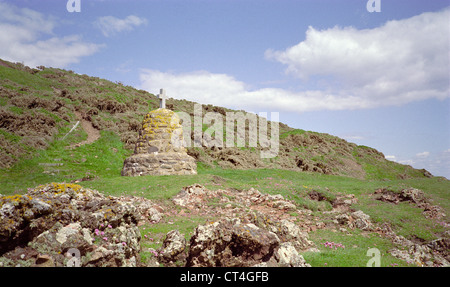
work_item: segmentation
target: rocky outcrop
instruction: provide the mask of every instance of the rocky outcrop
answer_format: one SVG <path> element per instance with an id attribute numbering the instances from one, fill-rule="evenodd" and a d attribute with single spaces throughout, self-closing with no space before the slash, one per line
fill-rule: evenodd
<path id="1" fill-rule="evenodd" d="M 426 218 L 433 219 L 440 219 L 445 217 L 446 215 L 442 209 L 442 208 L 437 205 L 432 205 L 429 199 L 427 199 L 424 192 L 418 189 L 413 188 L 403 189 L 399 192 L 383 188 L 382 188 L 375 191 L 376 199 L 381 201 L 390 203 L 397 204 L 401 202 L 408 202 L 414 205 L 419 208 L 423 209 L 423 214 Z"/>
<path id="2" fill-rule="evenodd" d="M 147 114 L 143 120 L 142 125 L 133 155 L 125 159 L 123 168 L 121 172 L 122 176 L 163 175 L 173 175 L 196 174 L 197 166 L 194 158 L 188 155 L 184 146 L 183 131 L 179 118 L 174 112 L 167 109 L 157 109 Z"/>
<path id="3" fill-rule="evenodd" d="M 279 266 L 284 267 L 311 267 L 309 264 L 308 265 L 302 255 L 299 255 L 299 254 L 291 242 L 282 243 L 275 253 L 275 257 L 278 262 Z"/>
<path id="4" fill-rule="evenodd" d="M 174 266 L 175 262 L 185 261 L 186 257 L 185 253 L 182 253 L 186 250 L 187 242 L 183 234 L 182 234 L 177 230 L 173 230 L 166 234 L 162 247 L 158 250 L 157 254 L 159 254 L 158 261 L 168 266 Z"/>
<path id="5" fill-rule="evenodd" d="M 237 220 L 221 220 L 221 221 L 199 226 L 196 229 L 190 241 L 190 251 L 186 266 L 212 267 L 219 266 L 251 266 L 261 262 L 268 261 L 273 255 L 275 249 L 279 244 L 279 238 L 273 233 L 262 229 L 250 223 L 244 224 Z"/>
<path id="6" fill-rule="evenodd" d="M 359 210 L 348 214 L 350 213 L 344 213 L 340 214 L 335 217 L 335 221 L 341 225 L 348 227 L 351 229 L 353 229 L 357 228 L 366 231 L 370 231 L 373 229 L 373 225 L 370 219 L 370 216 L 366 214 L 360 210 Z"/>
<path id="7" fill-rule="evenodd" d="M 391 255 L 412 264 L 423 266 L 448 266 L 450 258 L 448 232 L 431 241 L 398 236 L 388 224 L 372 221 L 369 215 L 360 210 L 355 210 L 353 205 L 357 201 L 352 194 L 331 196 L 313 194 L 314 200 L 329 200 L 334 209 L 322 212 L 320 222 L 309 211 L 296 206 L 295 202 L 288 200 L 280 194 L 264 194 L 253 188 L 247 190 L 225 189 L 210 190 L 201 185 L 196 184 L 183 188 L 167 206 L 162 207 L 142 197 L 120 197 L 106 196 L 96 191 L 73 184 L 52 183 L 34 188 L 22 195 L 0 196 L 0 266 L 138 266 L 142 264 L 150 266 L 236 266 L 264 266 L 273 267 L 278 266 L 305 267 L 309 266 L 301 254 L 305 252 L 320 252 L 309 239 L 308 232 L 323 228 L 347 233 L 356 229 L 363 235 L 376 233 L 392 242 Z M 138 225 L 152 225 L 159 222 L 171 224 L 170 217 L 174 215 L 205 218 L 188 237 L 177 230 L 169 231 L 162 240 L 151 235 L 151 240 L 146 234 L 142 243 Z M 419 190 L 408 189 L 394 195 L 401 201 L 407 201 L 423 208 L 429 204 L 424 194 Z M 141 246 L 151 243 L 158 245 L 143 251 L 152 253 L 150 262 L 140 263 Z M 389 194 L 378 192 L 377 196 Z"/>
<path id="8" fill-rule="evenodd" d="M 201 267 L 238 267 L 261 266 L 285 266 L 304 267 L 308 266 L 292 242 L 283 242 L 276 233 L 259 227 L 252 223 L 245 223 L 237 218 L 231 219 L 227 218 L 216 222 L 198 226 L 190 240 L 190 249 L 187 261 L 186 266 Z"/>
<path id="9" fill-rule="evenodd" d="M 68 184 L 52 183 L 31 189 L 24 195 L 0 196 L 0 266 L 67 266 L 74 263 L 84 266 L 137 266 L 139 262 L 140 243 L 141 237 L 140 232 L 137 226 L 140 220 L 160 219 L 161 214 L 157 211 L 158 207 L 145 199 L 106 196 L 94 190 L 84 188 L 75 184 Z"/>
<path id="10" fill-rule="evenodd" d="M 24 195 L 0 196 L 0 266 L 137 266 L 141 263 L 139 258 L 141 236 L 138 226 L 143 223 L 152 224 L 161 221 L 168 211 L 148 200 L 138 197 L 120 197 L 106 196 L 94 190 L 84 188 L 75 184 L 52 183 L 31 189 Z M 218 198 L 234 198 L 235 210 L 229 208 L 230 201 L 225 202 L 223 219 L 197 226 L 189 241 L 177 230 L 173 230 L 166 234 L 162 245 L 158 250 L 154 250 L 156 265 L 161 264 L 165 266 L 309 266 L 299 253 L 313 246 L 306 232 L 284 215 L 295 208 L 294 204 L 279 195 L 267 195 L 253 189 L 247 191 L 225 190 L 212 191 L 196 184 L 185 188 L 173 200 L 175 204 L 194 211 L 208 200 Z M 252 213 L 243 212 L 250 207 L 254 208 Z M 239 217 L 231 216 L 237 212 Z"/>
<path id="11" fill-rule="evenodd" d="M 414 264 L 418 266 L 426 266 L 430 267 L 445 266 L 450 266 L 450 241 L 449 237 L 441 238 L 428 242 L 417 243 L 396 234 L 389 225 L 385 224 L 381 230 L 382 230 L 383 235 L 390 239 L 397 247 L 393 248 L 388 251 L 392 256 L 405 261 L 410 264 Z"/>
<path id="12" fill-rule="evenodd" d="M 256 211 L 264 209 L 270 210 L 270 213 L 279 213 L 279 215 L 283 214 L 287 211 L 296 209 L 296 207 L 291 201 L 284 199 L 282 195 L 263 194 L 259 191 L 253 188 L 247 190 L 241 191 L 226 189 L 210 190 L 199 184 L 195 184 L 184 188 L 173 198 L 173 202 L 176 204 L 193 210 L 200 209 L 210 200 L 218 199 L 224 206 L 216 211 L 229 215 L 233 215 L 231 211 L 245 207 L 249 207 Z M 235 204 L 234 208 L 231 203 Z"/>
<path id="13" fill-rule="evenodd" d="M 230 189 L 210 190 L 199 184 L 195 184 L 184 188 L 173 198 L 173 202 L 178 206 L 188 209 L 193 214 L 210 211 L 224 219 L 198 226 L 190 240 L 190 246 L 186 266 L 308 266 L 299 252 L 311 249 L 314 245 L 308 238 L 307 226 L 299 226 L 289 214 L 293 210 L 301 212 L 294 203 L 280 195 L 263 194 L 254 188 L 241 191 Z M 217 202 L 213 209 L 208 203 Z"/>

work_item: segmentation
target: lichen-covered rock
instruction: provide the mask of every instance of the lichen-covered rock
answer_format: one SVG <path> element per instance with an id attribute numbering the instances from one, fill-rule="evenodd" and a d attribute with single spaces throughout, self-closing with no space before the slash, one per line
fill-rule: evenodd
<path id="1" fill-rule="evenodd" d="M 148 213 L 148 209 L 156 208 L 147 201 L 135 201 L 131 198 L 106 196 L 94 190 L 84 188 L 75 184 L 52 183 L 31 189 L 24 195 L 0 196 L 0 261 L 3 266 L 66 266 L 71 257 L 66 254 L 69 250 L 77 250 L 79 254 L 79 262 L 81 266 L 136 266 L 139 261 L 140 241 L 141 237 L 137 224 Z"/>
<path id="2" fill-rule="evenodd" d="M 177 230 L 173 230 L 167 233 L 162 246 L 158 252 L 159 256 L 158 257 L 159 262 L 171 265 L 177 261 L 182 261 L 186 259 L 183 253 L 186 247 L 186 240 L 183 234 L 182 234 Z"/>
<path id="3" fill-rule="evenodd" d="M 229 267 L 236 266 L 252 266 L 259 263 L 267 261 L 273 256 L 273 252 L 280 242 L 278 237 L 272 232 L 262 229 L 251 223 L 243 224 L 237 219 L 225 219 L 220 221 L 204 225 L 198 226 L 190 240 L 190 250 L 187 262 L 187 266 L 204 266 L 202 267 L 223 266 Z"/>
<path id="4" fill-rule="evenodd" d="M 352 213 L 351 214 L 352 218 L 354 219 L 352 227 L 354 226 L 355 227 L 362 230 L 369 230 L 372 228 L 372 224 L 370 220 L 370 216 L 364 213 L 363 211 L 359 210 Z"/>
<path id="5" fill-rule="evenodd" d="M 404 201 L 409 202 L 413 204 L 417 207 L 423 209 L 423 214 L 426 218 L 431 219 L 441 219 L 447 216 L 444 211 L 439 205 L 432 205 L 429 199 L 427 199 L 424 192 L 418 189 L 413 188 L 403 189 L 399 192 L 383 188 L 382 188 L 375 191 L 376 199 L 382 201 L 390 203 L 397 204 Z"/>
<path id="6" fill-rule="evenodd" d="M 160 175 L 168 175 L 175 174 L 179 175 L 192 174 L 197 174 L 196 160 L 188 155 L 184 146 L 183 131 L 179 118 L 176 113 L 167 109 L 158 109 L 148 113 L 145 117 L 142 123 L 142 127 L 139 133 L 139 137 L 136 143 L 134 154 L 126 159 L 121 174 L 125 176 Z"/>
<path id="7" fill-rule="evenodd" d="M 297 230 L 292 231 L 290 241 L 283 242 L 276 233 L 251 223 L 245 223 L 237 218 L 225 218 L 220 221 L 198 226 L 190 240 L 190 246 L 186 266 L 215 267 L 221 266 L 226 267 L 238 267 L 261 266 L 275 267 L 277 266 L 308 267 L 310 266 L 298 252 L 297 247 L 299 234 L 297 234 Z"/>
<path id="8" fill-rule="evenodd" d="M 418 189 L 412 188 L 407 188 L 409 189 L 405 189 L 401 190 L 400 195 L 401 202 L 402 201 L 409 201 L 414 203 L 419 204 L 425 201 L 426 201 L 425 195 L 424 192 Z"/>
<path id="9" fill-rule="evenodd" d="M 302 255 L 300 255 L 292 243 L 288 242 L 283 242 L 280 246 L 275 253 L 275 257 L 277 260 L 280 266 L 289 267 L 311 267 L 311 265 L 306 263 Z"/>
<path id="10" fill-rule="evenodd" d="M 215 191 L 211 191 L 207 189 L 203 186 L 199 184 L 195 184 L 184 188 L 172 199 L 175 204 L 184 207 L 193 206 L 202 202 L 205 198 L 206 197 L 213 196 L 217 195 Z"/>
<path id="11" fill-rule="evenodd" d="M 179 152 L 186 152 L 183 143 L 183 132 L 179 117 L 173 111 L 166 109 L 160 109 L 154 110 L 148 113 L 145 117 L 142 123 L 142 128 L 139 133 L 139 137 L 135 147 L 135 154 L 142 154 L 172 152 L 178 153 Z"/>
<path id="12" fill-rule="evenodd" d="M 336 218 L 335 222 L 342 225 L 347 226 L 352 229 L 353 229 L 357 228 L 362 230 L 369 231 L 373 229 L 373 225 L 370 219 L 370 216 L 366 214 L 363 211 L 359 210 L 353 212 L 349 214 L 345 213 L 340 214 L 335 217 Z"/>
<path id="13" fill-rule="evenodd" d="M 304 251 L 309 249 L 315 245 L 309 240 L 306 225 L 302 228 L 293 222 L 296 218 L 290 219 L 289 212 L 291 208 L 295 208 L 294 203 L 286 199 L 280 194 L 273 195 L 269 194 L 263 194 L 259 191 L 253 188 L 241 191 L 226 189 L 210 190 L 199 184 L 194 184 L 184 188 L 172 199 L 176 205 L 181 206 L 195 212 L 201 212 L 209 209 L 208 202 L 212 201 L 219 203 L 213 207 L 215 214 L 219 214 L 225 218 L 235 218 L 237 214 L 244 215 L 239 219 L 246 223 L 276 235 L 281 243 L 286 242 L 291 242 L 298 251 Z M 203 227 L 199 227 L 201 232 Z"/>
<path id="14" fill-rule="evenodd" d="M 292 222 L 284 219 L 280 222 L 278 232 L 275 233 L 281 238 L 283 242 L 289 241 L 292 242 L 293 246 L 299 250 L 305 250 L 313 246 L 313 242 L 308 239 L 308 234 L 300 230 L 298 226 Z"/>
<path id="15" fill-rule="evenodd" d="M 449 253 L 450 240 L 446 234 L 444 238 L 440 238 L 429 242 L 420 243 L 414 242 L 400 235 L 397 235 L 392 229 L 389 224 L 385 224 L 381 230 L 385 237 L 389 238 L 396 247 L 391 249 L 388 251 L 392 256 L 405 261 L 410 264 L 414 264 L 420 266 L 443 266 L 447 267 L 450 266 L 450 251 Z"/>

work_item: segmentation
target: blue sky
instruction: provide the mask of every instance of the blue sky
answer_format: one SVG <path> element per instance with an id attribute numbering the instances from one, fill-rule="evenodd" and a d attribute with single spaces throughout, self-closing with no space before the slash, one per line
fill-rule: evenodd
<path id="1" fill-rule="evenodd" d="M 42 65 L 70 69 L 78 73 L 116 81 L 155 93 L 164 88 L 171 97 L 256 112 L 279 112 L 279 120 L 293 127 L 332 134 L 356 143 L 373 147 L 384 153 L 387 158 L 419 168 L 425 168 L 435 175 L 450 177 L 450 1 L 396 0 L 379 0 L 381 12 L 369 13 L 366 8 L 367 0 L 313 0 L 307 1 L 267 0 L 160 0 L 139 1 L 135 0 L 80 0 L 81 12 L 67 12 L 67 0 L 42 1 L 24 0 L 0 1 L 0 58 L 33 66 Z"/>

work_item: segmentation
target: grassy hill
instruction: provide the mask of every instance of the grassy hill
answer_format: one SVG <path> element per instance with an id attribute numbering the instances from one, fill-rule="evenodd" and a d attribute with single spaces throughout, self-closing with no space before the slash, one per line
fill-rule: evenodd
<path id="1" fill-rule="evenodd" d="M 144 116 L 150 110 L 156 109 L 159 101 L 155 96 L 147 92 L 102 79 L 59 69 L 41 67 L 36 69 L 0 60 L 0 158 L 0 168 L 8 168 L 23 158 L 32 157 L 39 151 L 45 149 L 62 138 L 73 126 L 81 118 L 92 123 L 93 127 L 103 132 L 107 132 L 120 138 L 125 150 L 132 151 Z M 407 166 L 386 160 L 383 154 L 371 148 L 357 145 L 331 135 L 291 128 L 280 122 L 280 145 L 278 157 L 270 159 L 260 159 L 259 153 L 260 147 L 253 148 L 247 147 L 226 148 L 190 147 L 188 153 L 207 166 L 214 167 L 247 169 L 252 168 L 277 168 L 347 176 L 364 179 L 386 178 L 387 179 L 424 177 L 424 171 L 419 171 Z M 193 116 L 193 108 L 195 103 L 184 100 L 169 99 L 166 106 L 175 111 L 183 111 Z M 224 115 L 230 109 L 209 105 L 203 105 L 203 114 L 213 111 Z M 78 137 L 71 137 L 67 143 L 75 142 L 83 137 L 83 132 L 79 130 Z M 204 124 L 203 131 L 209 127 Z"/>
<path id="2" fill-rule="evenodd" d="M 280 123 L 280 150 L 277 157 L 272 159 L 259 159 L 259 148 L 189 148 L 187 152 L 198 160 L 198 176 L 120 177 L 124 158 L 132 154 L 143 117 L 149 111 L 157 108 L 158 99 L 150 93 L 110 81 L 59 69 L 41 67 L 36 69 L 0 60 L 0 195 L 24 194 L 28 188 L 51 182 L 77 182 L 84 187 L 93 188 L 112 196 L 127 195 L 145 197 L 162 205 L 168 211 L 160 223 L 141 227 L 142 235 L 152 231 L 152 242 L 143 238 L 142 261 L 150 260 L 152 255 L 146 249 L 160 247 L 165 234 L 172 229 L 179 229 L 188 236 L 198 224 L 218 219 L 213 211 L 204 216 L 197 215 L 187 218 L 184 209 L 175 208 L 170 199 L 186 186 L 198 183 L 212 190 L 221 189 L 245 190 L 252 187 L 269 194 L 280 194 L 294 203 L 299 209 L 288 214 L 299 223 L 323 222 L 334 227 L 309 230 L 310 238 L 322 252 L 303 254 L 307 262 L 314 266 L 365 266 L 367 249 L 375 246 L 382 251 L 384 267 L 391 264 L 411 265 L 395 258 L 387 252 L 396 244 L 375 232 L 363 232 L 357 229 L 343 231 L 335 227 L 335 199 L 341 196 L 354 196 L 358 201 L 350 207 L 368 214 L 375 224 L 388 224 L 396 234 L 422 244 L 448 236 L 449 221 L 447 216 L 432 219 L 422 216 L 423 209 L 408 202 L 393 204 L 375 199 L 376 190 L 387 190 L 395 194 L 408 187 L 423 190 L 427 199 L 448 214 L 450 210 L 449 192 L 450 184 L 445 178 L 431 177 L 427 172 L 386 160 L 381 152 L 369 147 L 360 146 L 331 135 L 296 129 Z M 65 137 L 79 119 L 87 122 L 100 132 L 100 138 L 90 144 L 76 145 L 89 137 L 81 125 Z M 166 104 L 170 109 L 193 114 L 193 101 L 169 99 Z M 342 243 L 350 248 L 334 252 L 323 247 L 324 240 Z M 203 113 L 210 111 L 224 113 L 232 110 L 203 104 Z M 207 207 L 212 211 L 217 208 L 226 208 L 218 202 L 208 202 Z M 320 194 L 321 200 L 314 199 L 310 194 Z M 306 218 L 300 210 L 306 210 L 311 213 Z"/>

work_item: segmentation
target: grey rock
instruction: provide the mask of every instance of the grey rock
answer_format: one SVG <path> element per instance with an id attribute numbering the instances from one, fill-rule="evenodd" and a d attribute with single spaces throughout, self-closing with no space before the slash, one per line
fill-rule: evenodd
<path id="1" fill-rule="evenodd" d="M 190 249 L 189 256 L 187 260 L 187 266 L 230 266 L 253 266 L 259 263 L 267 261 L 271 258 L 276 247 L 278 247 L 280 242 L 278 237 L 274 233 L 260 228 L 253 224 L 242 224 L 237 220 L 223 219 L 223 220 L 209 224 L 198 226 L 190 240 Z"/>
<path id="2" fill-rule="evenodd" d="M 106 197 L 97 191 L 83 188 L 75 184 L 65 184 L 53 183 L 32 188 L 24 195 L 0 197 L 1 206 L 0 227 L 0 262 L 8 262 L 6 266 L 25 266 L 23 261 L 17 254 L 25 254 L 26 266 L 66 266 L 68 260 L 64 255 L 67 250 L 76 249 L 80 252 L 82 266 L 135 266 L 140 263 L 139 256 L 141 235 L 137 223 L 139 219 L 143 217 L 136 208 L 142 201 L 133 202 L 133 198 L 125 199 L 110 196 Z M 26 253 L 21 252 L 22 246 L 27 246 Z"/>
<path id="3" fill-rule="evenodd" d="M 293 267 L 311 267 L 311 265 L 307 264 L 302 255 L 300 255 L 294 246 L 291 242 L 283 242 L 279 247 L 275 253 L 275 257 L 278 262 L 280 266 Z"/>
<path id="4" fill-rule="evenodd" d="M 158 253 L 159 255 L 158 260 L 161 262 L 168 263 L 177 261 L 178 259 L 177 257 L 185 250 L 186 246 L 186 240 L 183 234 L 182 234 L 177 230 L 173 230 L 167 233 L 162 246 Z"/>

